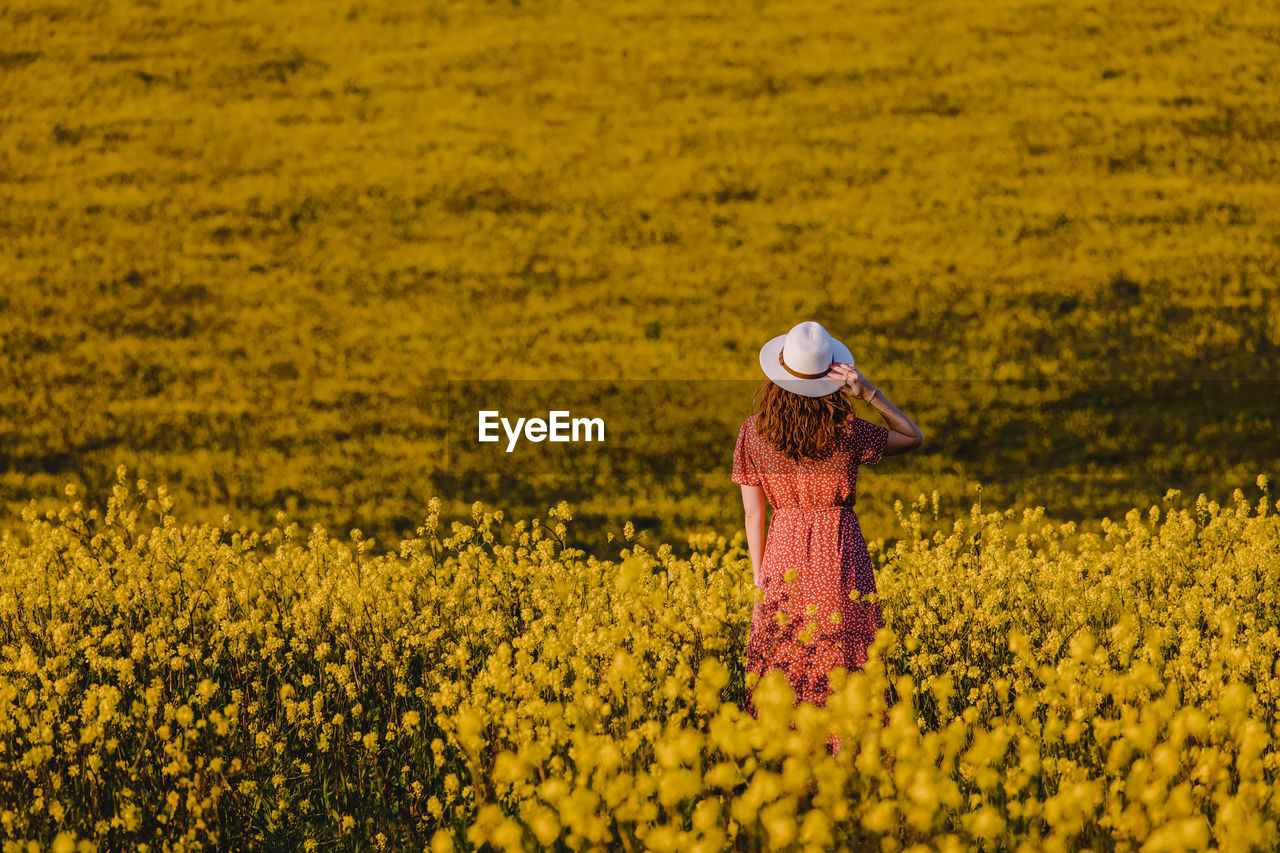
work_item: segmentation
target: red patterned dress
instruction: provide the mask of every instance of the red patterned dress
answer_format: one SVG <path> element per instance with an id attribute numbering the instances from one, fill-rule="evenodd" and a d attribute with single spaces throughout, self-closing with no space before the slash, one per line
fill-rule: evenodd
<path id="1" fill-rule="evenodd" d="M 875 633 L 884 623 L 879 603 L 852 601 L 851 593 L 876 593 L 873 567 L 854 508 L 858 465 L 876 464 L 883 456 L 889 429 L 849 414 L 825 459 L 793 461 L 774 448 L 756 432 L 757 414 L 743 422 L 735 446 L 731 480 L 742 485 L 761 485 L 774 513 L 768 528 L 760 573 L 764 595 L 754 606 L 747 652 L 747 671 L 761 676 L 775 668 L 783 669 L 796 695 L 793 705 L 807 700 L 822 706 L 830 693 L 828 672 L 841 665 L 849 672 L 862 669 Z M 747 700 L 750 712 L 756 714 L 755 701 Z"/>

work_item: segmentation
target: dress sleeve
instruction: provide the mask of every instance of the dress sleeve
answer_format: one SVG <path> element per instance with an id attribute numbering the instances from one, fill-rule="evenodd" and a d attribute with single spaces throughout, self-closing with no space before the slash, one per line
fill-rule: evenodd
<path id="1" fill-rule="evenodd" d="M 761 485 L 761 480 L 755 463 L 750 454 L 748 446 L 749 430 L 748 422 L 744 422 L 740 429 L 734 451 L 731 477 L 732 481 L 741 485 Z"/>
<path id="2" fill-rule="evenodd" d="M 855 435 L 854 456 L 859 464 L 872 465 L 878 463 L 882 458 L 887 441 L 888 428 L 864 419 L 859 418 L 855 424 Z"/>

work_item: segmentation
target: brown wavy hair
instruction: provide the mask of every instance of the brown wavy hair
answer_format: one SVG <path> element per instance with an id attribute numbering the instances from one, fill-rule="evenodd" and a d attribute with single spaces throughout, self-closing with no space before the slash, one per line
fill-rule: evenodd
<path id="1" fill-rule="evenodd" d="M 777 450 L 797 462 L 802 458 L 821 459 L 830 454 L 830 444 L 840 430 L 841 425 L 854 411 L 852 402 L 842 389 L 821 397 L 809 397 L 789 392 L 767 378 L 756 392 L 756 403 L 758 415 L 756 427 L 758 433 Z"/>

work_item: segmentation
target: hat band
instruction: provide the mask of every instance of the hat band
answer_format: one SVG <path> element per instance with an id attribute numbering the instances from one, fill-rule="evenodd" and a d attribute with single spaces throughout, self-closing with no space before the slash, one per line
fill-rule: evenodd
<path id="1" fill-rule="evenodd" d="M 824 371 L 812 374 L 807 374 L 798 372 L 792 369 L 785 363 L 782 349 L 779 352 L 779 363 L 788 373 L 797 378 L 809 380 L 822 378 L 826 376 L 829 371 Z"/>

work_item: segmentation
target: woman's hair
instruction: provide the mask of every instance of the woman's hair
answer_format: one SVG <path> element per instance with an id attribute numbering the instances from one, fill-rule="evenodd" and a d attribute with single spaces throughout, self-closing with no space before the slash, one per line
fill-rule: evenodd
<path id="1" fill-rule="evenodd" d="M 841 425 L 854 410 L 848 396 L 841 390 L 819 397 L 808 397 L 790 392 L 766 378 L 757 392 L 757 432 L 777 450 L 798 462 L 801 458 L 822 459 L 830 453 L 829 444 L 837 434 Z"/>

